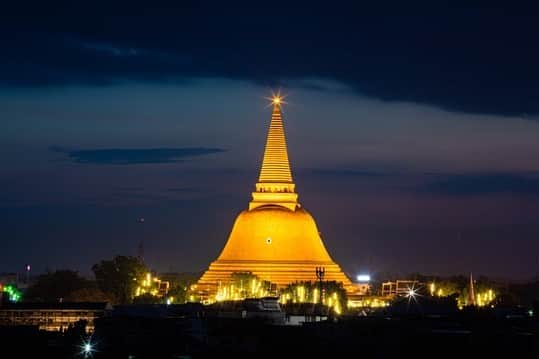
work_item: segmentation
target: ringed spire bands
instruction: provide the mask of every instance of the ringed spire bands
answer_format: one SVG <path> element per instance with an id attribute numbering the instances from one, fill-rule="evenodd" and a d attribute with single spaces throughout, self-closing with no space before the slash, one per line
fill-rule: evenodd
<path id="1" fill-rule="evenodd" d="M 259 179 L 255 187 L 257 189 L 252 194 L 253 199 L 250 203 L 249 210 L 265 205 L 273 204 L 281 206 L 289 209 L 295 211 L 298 206 L 297 197 L 290 167 L 285 135 L 281 109 L 282 99 L 278 96 L 273 98 L 273 110 L 264 153 Z"/>
<path id="2" fill-rule="evenodd" d="M 281 182 L 288 183 L 292 183 L 292 176 L 290 168 L 281 110 L 280 109 L 280 102 L 276 102 L 274 105 L 266 143 L 265 151 L 259 178 L 259 183 L 277 183 Z"/>

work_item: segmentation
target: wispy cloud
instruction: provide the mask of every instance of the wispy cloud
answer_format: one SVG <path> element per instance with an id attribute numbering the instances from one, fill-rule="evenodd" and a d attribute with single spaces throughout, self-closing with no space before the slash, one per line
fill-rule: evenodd
<path id="1" fill-rule="evenodd" d="M 181 193 L 194 193 L 201 192 L 201 190 L 200 189 L 192 188 L 169 188 L 166 190 L 170 192 Z"/>
<path id="2" fill-rule="evenodd" d="M 369 169 L 353 169 L 347 168 L 341 169 L 337 168 L 329 169 L 318 168 L 314 169 L 310 169 L 306 171 L 318 175 L 342 176 L 363 177 L 375 177 L 388 176 L 394 174 L 389 172 L 373 170 Z"/>
<path id="3" fill-rule="evenodd" d="M 420 194 L 428 194 L 442 196 L 460 197 L 497 194 L 530 195 L 539 195 L 539 172 L 514 171 L 492 172 L 468 172 L 464 173 L 454 172 L 427 172 L 415 170 L 411 168 L 395 168 L 386 170 L 380 169 L 356 167 L 339 168 L 339 167 L 324 169 L 326 168 L 309 169 L 307 173 L 332 177 L 335 180 L 349 179 L 353 181 L 361 182 L 362 186 L 368 185 L 376 187 L 378 191 L 383 188 L 401 191 L 405 193 Z"/>
<path id="4" fill-rule="evenodd" d="M 436 175 L 434 179 L 419 187 L 421 192 L 427 192 L 436 194 L 456 196 L 477 195 L 500 193 L 518 194 L 539 195 L 539 175 L 535 174 L 509 173 L 481 173 L 477 174 L 458 174 Z"/>
<path id="5" fill-rule="evenodd" d="M 170 163 L 183 161 L 191 159 L 195 157 L 225 152 L 225 149 L 217 148 L 198 147 L 186 148 L 158 148 L 136 149 L 103 149 L 81 150 L 73 150 L 54 146 L 49 149 L 55 152 L 65 153 L 74 163 L 101 164 L 123 165 L 134 164 L 147 164 Z"/>
<path id="6" fill-rule="evenodd" d="M 115 46 L 111 44 L 104 43 L 85 42 L 81 43 L 83 48 L 89 50 L 103 53 L 114 56 L 136 56 L 140 54 L 141 50 L 136 48 Z"/>

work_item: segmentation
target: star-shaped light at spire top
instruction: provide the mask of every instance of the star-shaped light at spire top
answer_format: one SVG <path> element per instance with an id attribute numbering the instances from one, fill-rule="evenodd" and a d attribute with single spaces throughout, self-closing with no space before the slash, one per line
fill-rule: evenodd
<path id="1" fill-rule="evenodd" d="M 273 96 L 265 98 L 270 101 L 272 102 L 268 105 L 270 106 L 272 105 L 275 106 L 280 106 L 287 103 L 283 99 L 287 96 L 282 95 L 280 90 L 276 93 L 272 91 L 272 95 Z"/>

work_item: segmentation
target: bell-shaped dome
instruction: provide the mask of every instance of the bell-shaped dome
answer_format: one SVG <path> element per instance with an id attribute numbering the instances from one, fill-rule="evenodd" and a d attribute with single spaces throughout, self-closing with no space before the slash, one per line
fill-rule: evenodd
<path id="1" fill-rule="evenodd" d="M 315 261 L 319 262 L 332 261 L 320 237 L 315 221 L 307 211 L 301 208 L 293 211 L 281 206 L 266 205 L 252 210 L 247 210 L 240 213 L 235 222 L 228 240 L 218 260 L 232 261 L 249 259 L 255 261 Z"/>

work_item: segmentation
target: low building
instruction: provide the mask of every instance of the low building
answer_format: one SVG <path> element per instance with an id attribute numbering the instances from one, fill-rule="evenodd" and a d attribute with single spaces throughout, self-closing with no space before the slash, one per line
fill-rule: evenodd
<path id="1" fill-rule="evenodd" d="M 136 288 L 136 292 L 135 296 L 139 296 L 145 294 L 151 294 L 152 296 L 156 296 L 160 298 L 164 297 L 167 295 L 170 288 L 170 282 L 162 280 L 156 276 L 152 276 L 152 273 L 147 273 L 145 278 L 141 281 L 139 286 Z"/>
<path id="2" fill-rule="evenodd" d="M 204 317 L 205 309 L 203 305 L 199 303 L 187 303 L 185 304 L 142 304 L 120 305 L 115 305 L 109 317 L 121 317 L 144 318 L 171 318 L 175 319 L 182 318 L 199 318 Z"/>
<path id="3" fill-rule="evenodd" d="M 26 274 L 18 273 L 12 273 L 14 272 L 8 273 L 4 272 L 0 274 L 0 296 L 4 289 L 9 286 L 16 289 L 19 292 L 24 294 L 24 293 L 28 288 L 37 279 L 34 277 L 30 277 L 28 271 Z"/>
<path id="4" fill-rule="evenodd" d="M 6 285 L 7 284 L 18 285 L 19 283 L 19 275 L 16 273 L 0 273 L 0 284 Z"/>
<path id="5" fill-rule="evenodd" d="M 0 326 L 37 326 L 40 330 L 53 331 L 60 331 L 65 330 L 71 325 L 81 320 L 87 321 L 86 332 L 94 332 L 94 319 L 104 316 L 112 310 L 112 306 L 107 303 L 9 303 L 4 305 L 0 306 Z"/>
<path id="6" fill-rule="evenodd" d="M 230 301 L 216 302 L 208 307 L 208 317 L 247 319 L 260 319 L 272 324 L 280 325 L 285 323 L 285 312 L 282 311 L 278 301 L 278 297 L 265 297 L 263 298 L 248 298 L 241 301 Z"/>
<path id="7" fill-rule="evenodd" d="M 371 287 L 370 283 L 353 283 L 353 284 L 356 288 L 356 292 L 353 293 L 355 294 L 349 294 L 352 295 L 368 295 L 371 291 Z"/>
<path id="8" fill-rule="evenodd" d="M 416 280 L 397 280 L 393 282 L 386 282 L 382 283 L 381 295 L 384 297 L 399 296 L 405 296 L 409 294 L 410 290 L 416 289 L 421 286 L 420 282 Z"/>
<path id="9" fill-rule="evenodd" d="M 331 307 L 325 305 L 310 303 L 290 303 L 285 306 L 285 311 L 286 315 L 284 324 L 288 326 L 301 326 L 306 323 L 310 323 L 324 321 L 333 316 Z"/>
<path id="10" fill-rule="evenodd" d="M 347 305 L 348 309 L 363 308 L 380 308 L 388 306 L 391 299 L 391 296 L 369 296 L 363 295 L 359 296 L 348 296 L 348 300 Z"/>

